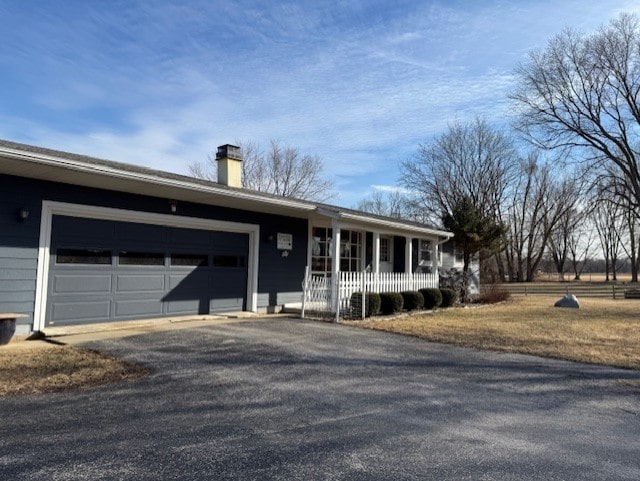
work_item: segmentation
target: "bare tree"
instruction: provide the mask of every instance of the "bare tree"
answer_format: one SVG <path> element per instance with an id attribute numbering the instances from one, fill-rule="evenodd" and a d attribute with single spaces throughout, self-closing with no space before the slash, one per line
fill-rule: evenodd
<path id="1" fill-rule="evenodd" d="M 568 210 L 565 214 L 561 216 L 558 223 L 551 233 L 549 237 L 548 251 L 557 272 L 559 280 L 564 281 L 565 267 L 568 258 L 569 250 L 569 241 L 572 230 L 572 211 Z"/>
<path id="2" fill-rule="evenodd" d="M 323 176 L 323 162 L 318 156 L 302 155 L 298 148 L 282 145 L 279 141 L 271 140 L 269 148 L 265 154 L 255 142 L 239 142 L 243 154 L 242 171 L 242 183 L 245 188 L 287 197 L 291 197 L 308 200 L 325 201 L 333 196 L 333 182 Z M 215 181 L 217 177 L 217 170 L 214 158 L 210 156 L 207 162 L 197 162 L 189 165 L 189 172 L 195 177 Z"/>
<path id="3" fill-rule="evenodd" d="M 507 212 L 509 229 L 507 247 L 504 253 L 509 279 L 513 281 L 532 281 L 546 250 L 552 232 L 566 213 L 574 207 L 580 195 L 581 184 L 572 178 L 561 179 L 553 170 L 551 165 L 540 161 L 536 153 L 532 153 L 527 160 L 521 162 L 521 174 L 515 185 L 511 204 Z"/>
<path id="4" fill-rule="evenodd" d="M 625 218 L 623 214 L 624 210 L 622 205 L 607 195 L 605 190 L 600 189 L 594 202 L 595 207 L 591 214 L 592 222 L 598 235 L 603 256 L 604 256 L 605 278 L 607 282 L 611 280 L 616 281 L 617 279 L 618 260 L 622 246 L 622 238 L 625 227 Z"/>
<path id="5" fill-rule="evenodd" d="M 592 251 L 593 245 L 596 237 L 589 225 L 585 225 L 586 215 L 580 219 L 580 224 L 575 225 L 576 228 L 572 230 L 568 240 L 568 244 L 570 256 L 570 260 L 574 275 L 574 280 L 580 280 L 583 271 L 585 267 L 589 262 L 589 257 Z"/>
<path id="6" fill-rule="evenodd" d="M 386 192 L 376 190 L 368 197 L 362 200 L 356 204 L 355 209 L 374 214 L 388 217 L 408 219 L 413 220 L 413 217 L 408 208 L 408 201 L 405 195 L 401 192 L 397 190 Z"/>
<path id="7" fill-rule="evenodd" d="M 454 208 L 462 198 L 469 198 L 475 207 L 482 209 L 484 213 L 499 221 L 500 210 L 507 196 L 507 192 L 515 173 L 517 153 L 510 140 L 505 134 L 492 128 L 484 119 L 477 118 L 473 122 L 451 124 L 447 131 L 428 144 L 421 145 L 417 154 L 412 158 L 402 163 L 402 174 L 399 182 L 411 192 L 411 203 L 414 210 L 424 212 L 433 223 L 440 221 L 444 214 L 452 214 Z"/>
<path id="8" fill-rule="evenodd" d="M 617 195 L 626 197 L 630 205 L 636 208 L 640 205 L 640 154 L 638 141 L 640 130 L 640 23 L 635 15 L 623 14 L 590 36 L 567 30 L 552 39 L 546 49 L 531 53 L 528 62 L 517 68 L 516 75 L 519 86 L 512 96 L 522 113 L 518 125 L 530 141 L 543 148 L 558 149 L 571 149 L 574 154 L 581 155 L 592 166 L 605 168 L 610 175 L 617 179 Z"/>
<path id="9" fill-rule="evenodd" d="M 588 256 L 591 252 L 595 238 L 592 234 L 590 210 L 586 205 L 582 205 L 579 200 L 575 199 L 573 207 L 565 211 L 560 217 L 551 232 L 547 248 L 556 268 L 560 280 L 564 280 L 565 264 L 569 259 L 576 280 L 579 280 L 580 275 L 586 264 Z"/>
<path id="10" fill-rule="evenodd" d="M 622 246 L 629 259 L 631 270 L 631 282 L 638 282 L 638 274 L 640 266 L 640 240 L 638 237 L 640 234 L 640 228 L 638 214 L 631 208 L 625 209 L 623 214 L 626 222 L 626 239 L 623 239 Z"/>

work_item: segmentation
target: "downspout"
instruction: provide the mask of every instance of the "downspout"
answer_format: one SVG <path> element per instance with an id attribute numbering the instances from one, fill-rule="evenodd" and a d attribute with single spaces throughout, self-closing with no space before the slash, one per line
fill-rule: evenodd
<path id="1" fill-rule="evenodd" d="M 440 250 L 440 246 L 447 242 L 453 238 L 453 236 L 449 236 L 451 237 L 446 237 L 439 241 L 435 243 L 437 251 L 436 252 L 435 267 L 434 271 L 436 276 L 438 287 L 439 289 L 439 263 L 438 254 L 441 253 Z"/>

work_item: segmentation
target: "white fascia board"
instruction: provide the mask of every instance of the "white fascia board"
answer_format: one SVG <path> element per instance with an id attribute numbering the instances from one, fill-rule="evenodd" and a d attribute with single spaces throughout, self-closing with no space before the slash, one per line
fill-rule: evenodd
<path id="1" fill-rule="evenodd" d="M 246 200 L 307 211 L 314 211 L 316 208 L 315 204 L 286 198 L 276 198 L 260 195 L 242 190 L 229 191 L 225 189 L 178 179 L 173 179 L 146 173 L 129 171 L 105 165 L 87 163 L 69 159 L 19 150 L 0 147 L 0 155 L 9 156 L 13 158 L 52 167 L 61 167 L 80 172 L 103 175 L 105 176 L 182 189 Z"/>
<path id="2" fill-rule="evenodd" d="M 340 217 L 343 219 L 364 224 L 371 224 L 395 231 L 415 233 L 442 238 L 446 241 L 453 237 L 453 233 L 434 229 L 426 227 L 421 227 L 409 224 L 405 224 L 400 221 L 396 221 L 383 219 L 373 218 L 361 215 L 350 213 L 341 213 Z"/>

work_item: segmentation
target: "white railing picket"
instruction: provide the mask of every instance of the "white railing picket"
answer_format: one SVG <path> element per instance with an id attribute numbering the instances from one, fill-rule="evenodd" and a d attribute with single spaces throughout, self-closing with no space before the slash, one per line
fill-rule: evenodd
<path id="1" fill-rule="evenodd" d="M 410 290 L 418 290 L 424 288 L 438 288 L 439 284 L 437 273 L 382 273 L 360 272 L 340 272 L 335 280 L 338 284 L 336 291 L 339 297 L 337 305 L 339 310 L 338 314 L 349 311 L 351 297 L 354 292 L 361 292 L 365 294 L 369 292 L 400 292 Z M 304 317 L 305 312 L 312 311 L 331 314 L 334 310 L 332 300 L 332 279 L 320 276 L 313 276 L 307 269 L 302 285 L 303 289 L 302 304 Z"/>

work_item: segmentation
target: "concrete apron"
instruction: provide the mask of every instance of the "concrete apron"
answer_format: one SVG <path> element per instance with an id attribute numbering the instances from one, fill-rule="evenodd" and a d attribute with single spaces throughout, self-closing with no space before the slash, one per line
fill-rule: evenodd
<path id="1" fill-rule="evenodd" d="M 23 336 L 15 336 L 6 346 L 0 346 L 1 350 L 12 349 L 45 348 L 61 344 L 70 345 L 80 344 L 92 341 L 127 337 L 147 333 L 200 327 L 215 324 L 238 322 L 267 317 L 271 318 L 275 315 L 259 315 L 251 312 L 239 311 L 212 315 L 180 316 L 141 320 L 137 321 L 125 321 L 77 325 L 73 326 L 47 327 L 41 335 L 27 337 Z"/>

